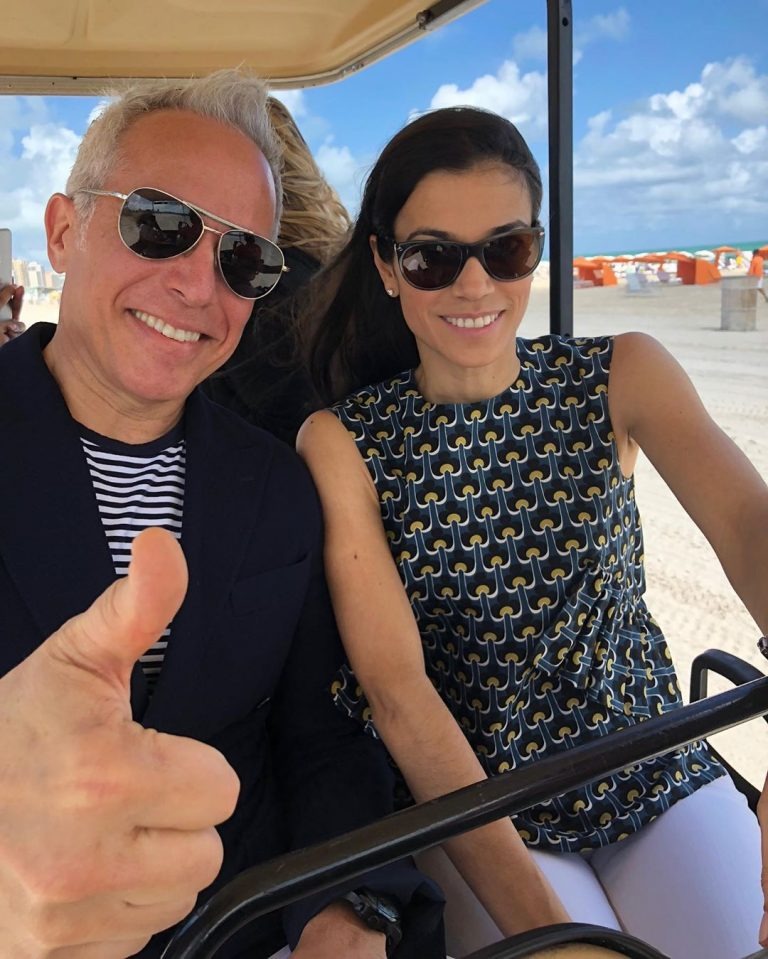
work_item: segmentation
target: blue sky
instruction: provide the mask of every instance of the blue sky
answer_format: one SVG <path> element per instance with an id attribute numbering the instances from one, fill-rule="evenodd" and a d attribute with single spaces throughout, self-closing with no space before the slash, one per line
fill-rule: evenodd
<path id="1" fill-rule="evenodd" d="M 719 0 L 645 0 L 641 3 L 575 0 L 574 137 L 575 193 L 575 248 L 577 253 L 712 245 L 743 240 L 768 240 L 768 0 L 736 8 Z M 494 109 L 518 123 L 547 175 L 545 0 L 489 0 L 483 6 L 376 65 L 332 86 L 279 94 L 292 109 L 323 170 L 353 211 L 366 172 L 386 140 L 414 114 L 432 107 L 467 102 Z M 45 261 L 42 215 L 49 193 L 62 189 L 78 143 L 98 100 L 86 98 L 0 97 L 0 224 L 14 230 L 14 255 Z"/>

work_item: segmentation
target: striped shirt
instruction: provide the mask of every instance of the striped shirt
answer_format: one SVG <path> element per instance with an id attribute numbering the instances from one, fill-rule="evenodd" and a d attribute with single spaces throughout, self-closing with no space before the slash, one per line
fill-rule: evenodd
<path id="1" fill-rule="evenodd" d="M 180 539 L 182 530 L 185 478 L 185 444 L 183 426 L 179 424 L 165 436 L 146 444 L 127 444 L 100 435 L 80 426 L 80 435 L 93 486 L 99 512 L 117 577 L 126 576 L 130 561 L 132 540 L 143 530 L 154 526 L 164 528 Z M 170 624 L 159 639 L 140 659 L 150 694 L 154 691 L 167 650 L 171 628 Z"/>

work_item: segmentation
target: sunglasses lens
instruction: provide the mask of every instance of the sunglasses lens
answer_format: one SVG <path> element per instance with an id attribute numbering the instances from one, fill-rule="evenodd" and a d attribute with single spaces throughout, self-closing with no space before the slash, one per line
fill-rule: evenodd
<path id="1" fill-rule="evenodd" d="M 232 290 L 241 297 L 252 299 L 260 298 L 270 292 L 276 285 L 281 275 L 284 262 L 280 248 L 267 239 L 244 231 L 232 230 L 222 235 L 219 246 L 219 261 L 223 277 Z"/>
<path id="2" fill-rule="evenodd" d="M 182 202 L 158 190 L 142 188 L 130 194 L 124 202 L 120 213 L 119 226 L 121 236 L 127 247 L 140 256 L 150 259 L 164 259 L 180 255 L 190 249 L 201 235 L 203 223 L 199 215 Z"/>
<path id="3" fill-rule="evenodd" d="M 406 280 L 417 288 L 425 290 L 436 290 L 450 285 L 459 275 L 462 265 L 462 252 L 460 246 L 433 242 L 406 246 L 400 257 L 401 270 Z"/>
<path id="4" fill-rule="evenodd" d="M 486 267 L 491 276 L 499 280 L 507 281 L 526 277 L 534 271 L 540 259 L 542 246 L 542 237 L 536 232 L 515 232 L 491 238 L 484 247 L 483 254 Z"/>

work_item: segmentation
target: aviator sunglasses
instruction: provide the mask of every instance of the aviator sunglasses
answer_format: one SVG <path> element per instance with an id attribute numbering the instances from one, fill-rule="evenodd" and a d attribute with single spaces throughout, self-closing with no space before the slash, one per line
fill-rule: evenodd
<path id="1" fill-rule="evenodd" d="M 118 218 L 118 231 L 123 244 L 140 258 L 151 260 L 171 259 L 191 251 L 207 231 L 218 235 L 217 260 L 222 277 L 232 292 L 244 299 L 253 300 L 263 297 L 274 289 L 286 268 L 282 251 L 270 240 L 236 225 L 210 212 L 157 189 L 141 187 L 127 195 L 111 191 L 84 189 L 77 192 L 99 196 L 113 197 L 122 200 Z M 225 233 L 204 224 L 203 215 L 229 228 Z"/>
<path id="2" fill-rule="evenodd" d="M 530 227 L 517 228 L 497 234 L 475 244 L 467 244 L 445 240 L 418 240 L 402 243 L 394 242 L 394 248 L 400 271 L 404 279 L 416 289 L 433 291 L 448 287 L 459 277 L 467 260 L 472 256 L 476 257 L 490 276 L 497 281 L 510 281 L 522 279 L 532 274 L 540 262 L 543 249 L 544 228 L 534 225 Z"/>

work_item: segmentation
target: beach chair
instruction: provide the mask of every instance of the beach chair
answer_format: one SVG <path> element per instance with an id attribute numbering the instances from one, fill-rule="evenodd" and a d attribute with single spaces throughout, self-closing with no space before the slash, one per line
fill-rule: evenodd
<path id="1" fill-rule="evenodd" d="M 656 275 L 660 284 L 667 286 L 682 284 L 682 278 L 665 270 L 660 268 Z"/>
<path id="2" fill-rule="evenodd" d="M 647 278 L 645 274 L 636 272 L 626 272 L 626 292 L 629 294 L 648 294 L 650 290 Z"/>

